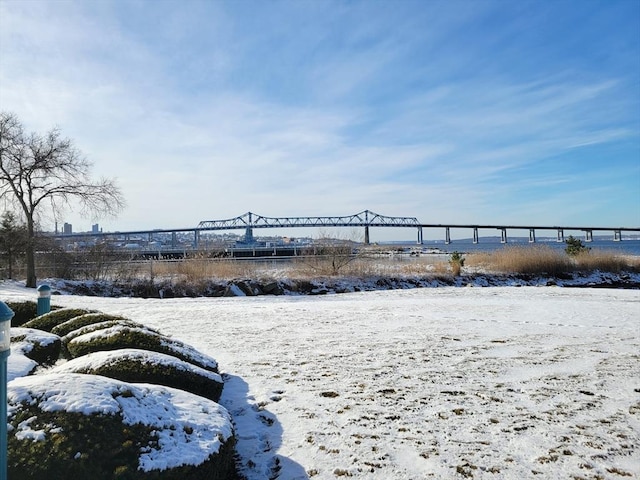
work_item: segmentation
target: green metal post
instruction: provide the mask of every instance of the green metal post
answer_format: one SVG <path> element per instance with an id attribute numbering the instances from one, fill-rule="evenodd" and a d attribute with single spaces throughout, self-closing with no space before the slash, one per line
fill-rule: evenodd
<path id="1" fill-rule="evenodd" d="M 37 304 L 37 315 L 39 316 L 50 312 L 50 306 L 51 288 L 49 285 L 43 284 L 37 288 L 38 295 Z"/>
<path id="2" fill-rule="evenodd" d="M 14 313 L 4 302 L 0 301 L 0 384 L 2 387 L 2 393 L 0 396 L 0 438 L 2 444 L 0 448 L 0 480 L 7 480 L 7 448 L 8 440 L 7 417 L 7 382 L 8 378 L 7 371 L 7 361 L 10 354 L 10 331 L 11 323 Z"/>

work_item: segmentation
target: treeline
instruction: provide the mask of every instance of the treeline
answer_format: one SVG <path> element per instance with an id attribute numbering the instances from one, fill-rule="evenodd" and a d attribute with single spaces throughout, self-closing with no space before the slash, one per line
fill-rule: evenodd
<path id="1" fill-rule="evenodd" d="M 106 244 L 91 245 L 77 251 L 66 250 L 51 237 L 44 235 L 37 235 L 33 238 L 34 246 L 34 260 L 40 277 L 48 277 L 68 279 L 98 280 L 127 277 L 131 275 L 131 267 L 124 268 L 130 257 Z M 17 217 L 13 212 L 7 211 L 0 218 L 0 279 L 24 279 L 27 275 L 27 249 L 29 238 L 26 224 L 19 221 Z"/>

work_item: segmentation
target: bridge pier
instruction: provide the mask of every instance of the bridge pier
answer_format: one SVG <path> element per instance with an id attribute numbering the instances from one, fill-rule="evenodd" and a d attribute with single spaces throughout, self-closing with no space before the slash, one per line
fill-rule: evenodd
<path id="1" fill-rule="evenodd" d="M 196 230 L 194 230 L 194 247 L 196 250 L 199 246 L 200 235 L 200 231 Z"/>
<path id="2" fill-rule="evenodd" d="M 614 230 L 614 234 L 613 241 L 621 241 L 622 239 L 622 237 L 621 230 L 617 229 L 619 230 Z"/>
<path id="3" fill-rule="evenodd" d="M 536 240 L 535 235 L 535 229 L 531 228 L 529 230 L 529 243 L 535 243 Z"/>
<path id="4" fill-rule="evenodd" d="M 505 244 L 508 242 L 507 233 L 507 229 L 505 228 L 501 228 L 501 243 Z"/>
<path id="5" fill-rule="evenodd" d="M 445 227 L 445 244 L 449 244 L 451 243 L 450 232 L 450 227 Z"/>
<path id="6" fill-rule="evenodd" d="M 254 240 L 253 231 L 251 227 L 247 227 L 245 230 L 245 237 L 244 239 L 245 243 L 249 244 L 253 244 L 254 242 Z"/>
<path id="7" fill-rule="evenodd" d="M 171 234 L 172 249 L 177 247 L 177 235 L 175 231 Z"/>
<path id="8" fill-rule="evenodd" d="M 473 229 L 473 244 L 478 244 L 479 242 L 479 238 L 478 229 L 479 228 L 475 227 Z"/>
<path id="9" fill-rule="evenodd" d="M 593 231 L 589 229 L 585 229 L 587 230 L 584 230 L 585 234 L 585 241 L 588 242 L 592 242 L 593 240 Z"/>
<path id="10" fill-rule="evenodd" d="M 563 242 L 565 241 L 564 236 L 564 230 L 560 228 L 557 231 L 557 242 Z"/>
<path id="11" fill-rule="evenodd" d="M 370 243 L 369 226 L 367 224 L 365 227 L 364 243 L 365 245 L 369 245 Z"/>
<path id="12" fill-rule="evenodd" d="M 417 232 L 418 236 L 417 240 L 417 244 L 422 245 L 423 243 L 423 231 L 422 227 L 418 227 Z"/>

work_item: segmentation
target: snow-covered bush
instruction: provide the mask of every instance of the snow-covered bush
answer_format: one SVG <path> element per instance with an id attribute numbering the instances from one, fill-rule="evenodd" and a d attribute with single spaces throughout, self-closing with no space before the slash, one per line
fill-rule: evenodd
<path id="1" fill-rule="evenodd" d="M 133 385 L 101 376 L 73 374 L 47 374 L 20 378 L 8 383 L 9 456 L 8 475 L 12 480 L 73 478 L 98 480 L 115 479 L 235 479 L 233 430 L 229 413 L 215 402 L 177 389 L 153 385 Z"/>
<path id="2" fill-rule="evenodd" d="M 5 304 L 14 312 L 14 316 L 11 320 L 11 327 L 18 327 L 37 317 L 37 303 L 32 301 L 13 302 L 9 301 Z M 61 307 L 56 306 L 51 306 L 51 310 L 56 310 Z"/>
<path id="3" fill-rule="evenodd" d="M 30 301 L 25 301 L 21 302 L 6 302 L 6 305 L 14 312 L 14 316 L 11 320 L 11 327 L 18 327 L 29 321 L 37 316 L 37 306 L 36 302 Z"/>
<path id="4" fill-rule="evenodd" d="M 173 356 L 212 372 L 218 373 L 218 365 L 214 359 L 201 353 L 194 348 L 180 341 L 165 336 L 145 327 L 134 327 L 120 323 L 109 328 L 101 329 L 72 338 L 66 345 L 67 350 L 73 358 L 99 351 L 106 351 L 127 348 L 134 348 L 158 352 Z"/>
<path id="5" fill-rule="evenodd" d="M 148 330 L 154 333 L 160 333 L 139 323 L 125 319 L 118 320 L 108 320 L 83 326 L 71 331 L 62 337 L 62 354 L 66 359 L 70 359 L 74 358 L 74 355 L 70 353 L 67 347 L 68 343 L 75 338 L 96 331 L 118 326 L 123 326 Z M 73 319 L 82 317 L 76 317 Z"/>
<path id="6" fill-rule="evenodd" d="M 77 308 L 64 308 L 62 309 L 54 310 L 48 313 L 35 318 L 24 324 L 23 326 L 27 328 L 33 328 L 46 331 L 51 332 L 54 327 L 75 317 L 89 313 L 95 313 L 92 311 L 87 309 Z"/>
<path id="7" fill-rule="evenodd" d="M 61 348 L 61 337 L 44 331 L 22 327 L 11 328 L 10 336 L 12 351 L 17 349 L 19 353 L 34 361 L 39 365 L 52 365 L 59 359 Z"/>
<path id="8" fill-rule="evenodd" d="M 222 392 L 223 382 L 219 374 L 204 369 L 165 354 L 137 349 L 121 349 L 117 350 L 92 353 L 69 361 L 52 369 L 50 373 L 77 373 L 101 375 L 131 383 L 149 383 L 177 388 L 209 399 L 217 402 Z"/>
<path id="9" fill-rule="evenodd" d="M 73 331 L 85 326 L 111 320 L 123 320 L 124 317 L 116 315 L 107 314 L 99 312 L 94 313 L 90 313 L 74 317 L 52 328 L 51 332 L 62 337 Z"/>

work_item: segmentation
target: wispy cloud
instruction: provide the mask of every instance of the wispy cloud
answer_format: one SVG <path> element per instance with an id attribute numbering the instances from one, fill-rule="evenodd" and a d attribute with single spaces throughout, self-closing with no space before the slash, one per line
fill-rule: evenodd
<path id="1" fill-rule="evenodd" d="M 118 221 L 118 228 L 186 226 L 208 218 L 227 218 L 251 209 L 265 215 L 331 215 L 352 213 L 368 208 L 383 214 L 419 216 L 424 222 L 489 222 L 503 219 L 554 223 L 574 217 L 582 221 L 640 224 L 640 171 L 634 167 L 640 156 L 640 62 L 632 58 L 640 55 L 640 20 L 625 18 L 621 4 L 606 13 L 620 20 L 615 28 L 599 23 L 597 32 L 576 25 L 568 37 L 564 28 L 579 8 L 570 2 L 557 6 L 532 2 L 403 2 L 395 4 L 363 2 L 337 3 L 189 2 L 189 9 L 176 2 L 21 2 L 6 0 L 0 4 L 0 108 L 17 112 L 29 129 L 43 131 L 58 124 L 94 162 L 97 174 L 118 177 L 130 206 Z M 610 58 L 591 58 L 588 47 L 599 53 L 606 44 L 627 46 Z M 592 193 L 607 191 L 608 203 L 619 203 L 614 217 Z M 580 206 L 564 204 L 573 194 Z M 600 5 L 584 7 L 596 14 Z"/>

